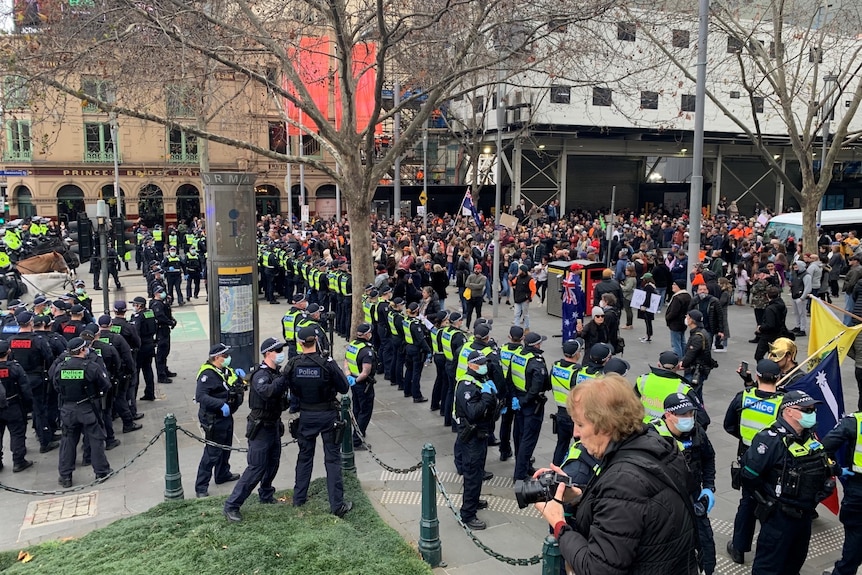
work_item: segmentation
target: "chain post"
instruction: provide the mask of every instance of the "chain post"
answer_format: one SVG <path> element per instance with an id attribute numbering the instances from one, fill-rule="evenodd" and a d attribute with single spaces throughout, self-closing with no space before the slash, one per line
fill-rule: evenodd
<path id="1" fill-rule="evenodd" d="M 165 500 L 179 500 L 184 499 L 184 495 L 182 483 L 182 477 L 179 464 L 177 434 L 177 421 L 175 416 L 170 412 L 164 419 L 165 433 L 166 457 L 165 486 L 165 490 L 164 494 Z"/>
<path id="2" fill-rule="evenodd" d="M 442 566 L 442 546 L 439 534 L 439 520 L 437 514 L 437 499 L 436 482 L 431 468 L 436 465 L 436 451 L 432 444 L 428 443 L 423 446 L 422 457 L 422 514 L 420 522 L 420 536 L 418 547 L 422 558 L 432 567 Z"/>
<path id="3" fill-rule="evenodd" d="M 542 575 L 560 575 L 562 559 L 558 542 L 552 535 L 548 535 L 544 540 L 542 554 Z"/>
<path id="4" fill-rule="evenodd" d="M 351 472 L 356 472 L 353 444 L 353 435 L 351 413 L 351 401 L 349 395 L 345 394 L 342 398 L 341 407 L 341 419 L 345 426 L 342 442 L 341 465 L 342 471 Z"/>

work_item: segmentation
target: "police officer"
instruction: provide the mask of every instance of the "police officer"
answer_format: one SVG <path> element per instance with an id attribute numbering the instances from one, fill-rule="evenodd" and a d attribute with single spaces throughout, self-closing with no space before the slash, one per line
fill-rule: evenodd
<path id="1" fill-rule="evenodd" d="M 49 397 L 48 388 L 50 384 L 46 380 L 46 372 L 53 362 L 54 356 L 46 339 L 33 332 L 33 314 L 27 311 L 23 311 L 15 316 L 19 326 L 19 332 L 9 339 L 12 357 L 23 369 L 26 374 L 29 388 L 33 401 L 33 421 L 40 447 L 40 453 L 46 453 L 60 446 L 54 439 L 49 413 Z"/>
<path id="2" fill-rule="evenodd" d="M 353 400 L 352 407 L 358 430 L 354 430 L 353 443 L 355 450 L 366 450 L 368 445 L 359 437 L 365 438 L 372 415 L 375 396 L 374 386 L 376 382 L 374 377 L 376 360 L 375 354 L 371 343 L 372 325 L 363 323 L 358 326 L 355 339 L 346 347 L 344 368 L 352 392 Z"/>
<path id="3" fill-rule="evenodd" d="M 285 314 L 282 319 L 283 336 L 288 348 L 288 356 L 292 357 L 299 354 L 296 343 L 296 331 L 299 321 L 308 305 L 303 293 L 298 293 L 293 296 L 291 308 Z"/>
<path id="4" fill-rule="evenodd" d="M 339 280 L 339 292 L 341 296 L 339 315 L 340 319 L 341 333 L 347 338 L 351 330 L 350 329 L 352 302 L 353 295 L 352 294 L 352 276 L 349 272 L 347 259 L 342 259 L 338 261 L 339 271 L 338 282 Z"/>
<path id="5" fill-rule="evenodd" d="M 309 304 L 296 325 L 296 331 L 297 335 L 296 342 L 296 348 L 298 353 L 302 353 L 301 346 L 301 342 L 298 336 L 298 331 L 305 327 L 311 328 L 315 331 L 318 348 L 318 352 L 322 354 L 329 354 L 331 349 L 325 331 L 319 322 L 321 311 L 321 307 L 317 304 Z"/>
<path id="6" fill-rule="evenodd" d="M 108 270 L 109 274 L 113 279 L 115 283 L 116 289 L 121 289 L 122 286 L 118 278 L 119 268 L 119 256 L 117 251 L 113 246 L 109 246 L 107 250 Z"/>
<path id="7" fill-rule="evenodd" d="M 87 438 L 90 448 L 92 466 L 97 479 L 105 478 L 112 471 L 105 455 L 106 432 L 104 426 L 104 416 L 98 403 L 99 398 L 109 391 L 111 385 L 107 373 L 97 362 L 87 359 L 89 351 L 84 340 L 76 336 L 66 344 L 70 356 L 56 360 L 49 373 L 51 379 L 59 394 L 61 405 L 60 409 L 63 432 L 60 448 L 59 467 L 59 484 L 65 488 L 72 487 L 72 474 L 75 468 L 77 446 L 82 434 Z"/>
<path id="8" fill-rule="evenodd" d="M 498 397 L 505 405 L 501 412 L 500 435 L 499 439 L 500 461 L 505 461 L 512 457 L 512 447 L 511 440 L 514 417 L 514 411 L 510 409 L 512 396 L 510 381 L 511 360 L 513 353 L 521 349 L 525 330 L 519 326 L 511 326 L 509 332 L 509 341 L 500 348 L 499 353 L 504 383 L 503 388 L 498 388 Z"/>
<path id="9" fill-rule="evenodd" d="M 533 331 L 525 335 L 523 349 L 513 353 L 510 374 L 510 378 L 513 389 L 512 408 L 515 412 L 513 437 L 514 437 L 516 460 L 514 474 L 514 481 L 527 479 L 533 473 L 530 462 L 538 440 L 544 415 L 544 404 L 547 399 L 544 394 L 548 381 L 548 371 L 542 354 L 541 343 L 548 338 Z"/>
<path id="10" fill-rule="evenodd" d="M 763 359 L 757 362 L 756 373 L 757 385 L 738 392 L 728 407 L 723 424 L 725 431 L 739 440 L 738 449 L 738 457 L 740 468 L 742 458 L 750 447 L 754 438 L 760 431 L 769 427 L 776 421 L 783 396 L 783 392 L 776 389 L 776 384 L 780 376 L 780 370 L 777 363 L 768 359 Z M 736 513 L 732 540 L 727 543 L 727 551 L 733 561 L 739 564 L 744 563 L 744 553 L 750 551 L 755 529 L 755 502 L 753 490 L 742 484 L 740 502 Z M 748 372 L 739 372 L 743 379 L 750 379 Z M 732 475 L 741 472 L 739 467 L 732 467 Z M 739 489 L 738 480 L 732 480 L 732 487 Z"/>
<path id="11" fill-rule="evenodd" d="M 122 368 L 122 363 L 119 353 L 109 342 L 101 341 L 97 338 L 98 326 L 94 324 L 88 324 L 82 332 L 80 337 L 85 341 L 89 349 L 87 358 L 97 362 L 106 372 L 111 383 L 111 388 L 102 397 L 100 401 L 100 407 L 105 416 L 103 421 L 106 434 L 105 449 L 109 451 L 119 446 L 121 442 L 115 436 L 112 413 L 114 400 L 118 392 L 119 374 Z M 85 436 L 83 443 L 83 454 L 85 465 L 90 461 L 90 449 L 88 440 Z M 139 428 L 140 424 L 131 423 Z"/>
<path id="12" fill-rule="evenodd" d="M 680 357 L 674 352 L 669 350 L 660 353 L 657 366 L 650 366 L 650 372 L 638 377 L 634 388 L 636 393 L 640 398 L 645 410 L 644 423 L 661 418 L 664 412 L 663 402 L 672 393 L 683 393 L 695 405 L 698 423 L 706 430 L 711 421 L 693 389 L 684 377 L 675 372 L 679 367 Z"/>
<path id="13" fill-rule="evenodd" d="M 285 406 L 285 377 L 278 373 L 279 365 L 285 360 L 284 343 L 268 337 L 261 345 L 263 361 L 252 374 L 249 392 L 249 407 L 251 411 L 247 418 L 246 436 L 249 440 L 247 460 L 248 465 L 224 505 L 224 514 L 229 521 L 238 522 L 242 520 L 240 508 L 256 486 L 260 483 L 259 498 L 261 503 L 272 504 L 276 502 L 274 488 L 272 483 L 278 471 L 281 454 L 281 438 L 284 434 L 284 426 L 281 420 L 281 414 Z"/>
<path id="14" fill-rule="evenodd" d="M 296 481 L 293 498 L 293 506 L 301 506 L 305 504 L 312 472 L 316 440 L 319 434 L 323 443 L 325 468 L 327 477 L 327 488 L 331 512 L 341 518 L 353 508 L 353 502 L 343 500 L 343 485 L 340 461 L 340 431 L 343 432 L 343 423 L 339 421 L 339 407 L 336 394 L 347 394 L 349 384 L 344 374 L 331 357 L 324 359 L 317 350 L 317 333 L 313 327 L 305 326 L 298 331 L 298 338 L 302 347 L 302 353 L 289 361 L 284 371 L 290 391 L 299 400 L 300 412 L 296 438 L 299 446 L 295 473 Z"/>
<path id="15" fill-rule="evenodd" d="M 423 403 L 429 400 L 421 393 L 421 376 L 426 358 L 430 356 L 432 351 L 426 340 L 425 328 L 418 318 L 419 304 L 414 302 L 407 306 L 407 314 L 402 321 L 402 330 L 405 346 L 406 370 L 404 376 L 404 397 L 412 397 L 414 403 Z"/>
<path id="16" fill-rule="evenodd" d="M 194 295 L 194 299 L 198 299 L 199 295 L 201 278 L 202 277 L 203 263 L 199 255 L 197 250 L 194 246 L 190 246 L 183 260 L 183 265 L 186 275 L 186 299 L 190 301 Z"/>
<path id="17" fill-rule="evenodd" d="M 703 385 L 713 367 L 713 361 L 711 353 L 711 338 L 708 332 L 703 328 L 703 315 L 699 310 L 693 309 L 688 312 L 685 318 L 686 325 L 690 330 L 684 356 L 681 360 L 680 365 L 685 371 L 686 378 L 691 384 L 701 404 L 703 404 Z"/>
<path id="18" fill-rule="evenodd" d="M 232 445 L 234 421 L 233 415 L 241 404 L 243 398 L 241 384 L 230 367 L 230 347 L 220 343 L 210 347 L 208 360 L 199 368 L 196 381 L 195 401 L 199 404 L 198 418 L 207 439 L 221 445 Z M 195 488 L 197 498 L 208 496 L 209 483 L 214 473 L 216 485 L 238 480 L 240 475 L 231 472 L 229 463 L 230 451 L 206 444 L 198 469 Z"/>
<path id="19" fill-rule="evenodd" d="M 167 294 L 172 297 L 176 294 L 176 301 L 181 307 L 184 303 L 181 284 L 185 270 L 185 264 L 179 255 L 177 246 L 171 245 L 167 253 L 164 257 L 161 263 L 161 267 L 165 272 L 165 276 L 167 284 Z"/>
<path id="20" fill-rule="evenodd" d="M 390 339 L 392 343 L 391 367 L 392 375 L 391 385 L 395 385 L 400 390 L 404 391 L 404 365 L 406 360 L 405 347 L 405 342 L 403 330 L 403 324 L 404 318 L 401 312 L 404 305 L 404 300 L 399 297 L 390 301 L 387 317 Z"/>
<path id="21" fill-rule="evenodd" d="M 862 412 L 856 412 L 841 419 L 835 428 L 825 435 L 822 442 L 827 453 L 833 458 L 839 453 L 845 453 L 849 465 L 841 471 L 845 478 L 844 487 L 844 496 L 841 504 L 839 518 L 844 527 L 844 540 L 841 558 L 834 565 L 831 575 L 854 575 L 862 563 Z M 828 570 L 823 575 L 830 574 Z"/>
<path id="22" fill-rule="evenodd" d="M 808 551 L 815 506 L 834 491 L 833 467 L 824 448 L 811 431 L 817 422 L 815 406 L 818 402 L 804 392 L 795 390 L 785 394 L 782 400 L 777 420 L 769 427 L 756 434 L 740 462 L 742 482 L 753 490 L 757 505 L 755 513 L 761 524 L 751 575 L 798 573 L 804 564 Z"/>
<path id="23" fill-rule="evenodd" d="M 449 317 L 449 326 L 442 337 L 445 365 L 448 382 L 442 405 L 445 426 L 452 428 L 453 432 L 457 430 L 452 416 L 456 381 L 456 369 L 461 350 L 468 338 L 461 328 L 463 317 L 460 312 L 452 312 Z"/>
<path id="24" fill-rule="evenodd" d="M 688 488 L 693 501 L 700 546 L 698 553 L 698 561 L 701 572 L 710 575 L 714 573 L 716 565 L 716 555 L 713 531 L 708 516 L 715 503 L 715 451 L 703 427 L 698 423 L 696 418 L 697 406 L 685 393 L 671 392 L 663 402 L 664 413 L 661 419 L 655 421 L 655 425 L 660 434 L 667 436 L 679 445 L 689 469 Z"/>
<path id="25" fill-rule="evenodd" d="M 383 367 L 382 371 L 386 380 L 392 382 L 394 377 L 393 360 L 394 351 L 392 338 L 388 323 L 388 318 L 390 302 L 392 295 L 392 290 L 390 286 L 386 285 L 379 290 L 379 297 L 374 316 L 375 325 L 380 344 L 379 350 L 380 362 Z"/>
<path id="26" fill-rule="evenodd" d="M 26 405 L 32 404 L 32 397 L 27 376 L 19 364 L 10 358 L 10 345 L 8 341 L 0 340 L 0 471 L 3 467 L 2 460 L 2 450 L 3 436 L 8 428 L 10 438 L 9 443 L 13 461 L 13 473 L 27 470 L 33 463 L 25 458 L 26 454 L 25 438 L 26 434 Z"/>
<path id="27" fill-rule="evenodd" d="M 263 281 L 263 287 L 266 299 L 271 304 L 279 304 L 274 293 L 275 281 L 275 277 L 278 271 L 278 259 L 273 250 L 275 244 L 271 243 L 267 246 L 262 246 L 260 253 L 259 260 Z"/>
<path id="28" fill-rule="evenodd" d="M 150 309 L 153 313 L 157 325 L 156 336 L 156 349 L 155 360 L 158 382 L 168 384 L 173 382 L 170 378 L 178 374 L 169 370 L 166 362 L 171 348 L 171 330 L 175 327 L 177 322 L 173 317 L 170 306 L 166 301 L 167 294 L 164 289 L 160 286 L 155 289 L 153 298 L 150 303 Z"/>
<path id="29" fill-rule="evenodd" d="M 99 331 L 97 335 L 98 342 L 104 345 L 108 345 L 115 350 L 120 361 L 117 371 L 114 375 L 115 385 L 112 401 L 108 405 L 113 406 L 111 410 L 119 416 L 123 423 L 123 433 L 129 433 L 141 429 L 143 425 L 135 423 L 134 415 L 131 411 L 127 399 L 128 388 L 132 380 L 135 365 L 131 349 L 125 338 L 119 333 L 115 333 L 112 318 L 107 315 L 101 315 L 98 320 Z"/>
<path id="30" fill-rule="evenodd" d="M 151 269 L 152 270 L 148 279 L 147 286 L 147 294 L 150 298 L 154 297 L 155 290 L 160 287 L 166 291 L 167 291 L 167 286 L 163 274 L 163 269 L 157 265 Z"/>
<path id="31" fill-rule="evenodd" d="M 80 304 L 73 304 L 69 310 L 70 319 L 63 324 L 60 332 L 67 342 L 72 339 L 79 336 L 88 323 L 84 320 L 85 308 Z"/>
<path id="32" fill-rule="evenodd" d="M 445 329 L 448 324 L 448 313 L 445 311 L 441 311 L 428 317 L 429 321 L 432 321 L 432 327 L 430 331 L 430 337 L 433 357 L 433 361 L 435 366 L 435 378 L 430 399 L 431 404 L 430 411 L 440 411 L 442 406 L 442 402 L 448 379 L 445 370 L 445 356 L 443 350 L 442 338 L 444 334 Z"/>
<path id="33" fill-rule="evenodd" d="M 138 386 L 139 371 L 138 367 L 139 363 L 138 353 L 141 347 L 141 339 L 136 326 L 124 318 L 127 311 L 127 304 L 124 300 L 114 302 L 111 332 L 121 336 L 129 346 L 133 362 L 130 367 L 131 371 L 131 377 L 128 382 L 125 399 L 133 420 L 138 420 L 144 417 L 144 413 L 139 413 L 136 406 Z"/>
<path id="34" fill-rule="evenodd" d="M 153 361 L 156 349 L 156 334 L 158 330 L 158 325 L 153 311 L 146 308 L 146 301 L 143 297 L 139 296 L 134 298 L 132 302 L 134 310 L 132 321 L 140 338 L 140 348 L 137 355 L 136 367 L 140 372 L 135 382 L 135 392 L 132 396 L 132 411 L 137 414 L 135 398 L 139 385 L 140 373 L 143 374 L 145 386 L 143 395 L 140 399 L 146 401 L 155 401 L 155 392 L 153 370 Z"/>
<path id="35" fill-rule="evenodd" d="M 481 530 L 486 528 L 486 523 L 477 517 L 477 510 L 487 508 L 488 502 L 480 499 L 482 482 L 485 475 L 485 464 L 488 446 L 487 439 L 495 417 L 496 397 L 496 388 L 493 382 L 488 379 L 488 360 L 481 352 L 473 350 L 468 357 L 468 366 L 466 374 L 459 379 L 455 393 L 454 418 L 458 431 L 455 446 L 455 461 L 464 477 L 463 498 L 460 513 L 461 520 L 472 530 Z"/>
<path id="36" fill-rule="evenodd" d="M 584 343 L 582 339 L 573 339 L 564 342 L 562 347 L 563 358 L 554 363 L 551 369 L 551 383 L 554 400 L 557 406 L 556 413 L 551 415 L 557 440 L 554 452 L 553 461 L 554 465 L 561 465 L 566 457 L 574 432 L 574 425 L 567 411 L 566 404 L 569 393 L 575 384 L 575 378 L 580 368 L 580 364 Z"/>

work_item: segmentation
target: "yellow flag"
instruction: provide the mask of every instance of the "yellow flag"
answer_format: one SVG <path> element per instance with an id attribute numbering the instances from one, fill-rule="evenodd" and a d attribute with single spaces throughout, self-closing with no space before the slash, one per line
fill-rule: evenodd
<path id="1" fill-rule="evenodd" d="M 811 321 L 809 333 L 808 355 L 812 355 L 829 341 L 841 334 L 829 347 L 821 351 L 821 356 L 826 356 L 833 348 L 838 347 L 839 363 L 843 362 L 856 337 L 862 330 L 862 324 L 850 327 L 844 325 L 831 309 L 825 305 L 823 301 L 817 298 L 811 298 Z"/>

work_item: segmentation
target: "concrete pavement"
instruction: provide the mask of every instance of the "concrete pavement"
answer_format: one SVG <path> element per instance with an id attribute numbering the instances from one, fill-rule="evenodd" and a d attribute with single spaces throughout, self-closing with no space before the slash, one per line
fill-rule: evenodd
<path id="1" fill-rule="evenodd" d="M 104 484 L 73 493 L 74 498 L 3 494 L 4 514 L 0 521 L 0 549 L 19 549 L 35 542 L 81 535 L 121 517 L 141 512 L 164 500 L 164 444 L 161 439 L 132 466 Z M 720 425 L 727 405 L 742 383 L 734 372 L 740 360 L 752 361 L 753 345 L 746 343 L 754 329 L 754 318 L 750 307 L 731 307 L 729 316 L 732 332 L 728 353 L 714 355 L 721 366 L 712 372 L 704 394 L 713 422 L 709 433 L 717 453 L 717 504 L 711 516 L 718 550 L 718 574 L 731 575 L 750 573 L 751 553 L 746 566 L 731 564 L 723 550 L 731 532 L 738 496 L 729 486 L 729 467 L 736 450 L 736 440 L 725 434 Z M 174 412 L 181 426 L 198 433 L 193 379 L 208 350 L 207 309 L 204 296 L 174 310 L 180 325 L 174 330 L 170 367 L 179 374 L 172 384 L 157 384 L 157 402 L 142 403 L 144 430 L 118 436 L 124 444 L 107 454 L 114 469 L 133 456 L 162 428 L 164 415 Z M 437 450 L 437 466 L 447 490 L 458 505 L 461 487 L 452 459 L 454 436 L 427 404 L 415 404 L 381 378 L 368 439 L 377 455 L 391 467 L 407 468 L 420 460 L 422 446 L 430 441 Z M 533 509 L 518 510 L 511 490 L 512 460 L 500 463 L 497 448 L 490 448 L 487 467 L 496 477 L 484 485 L 483 496 L 490 500 L 489 510 L 479 512 L 490 528 L 476 535 L 490 547 L 510 557 L 525 558 L 538 554 L 548 527 Z M 363 487 L 385 520 L 411 541 L 418 541 L 420 513 L 420 471 L 401 476 L 384 470 L 367 453 L 356 452 L 356 464 Z M 469 540 L 445 505 L 438 507 L 445 568 L 436 569 L 440 574 L 540 573 L 540 567 L 509 566 L 487 556 Z M 804 575 L 818 575 L 836 560 L 844 537 L 840 524 L 829 511 L 820 506 Z M 10 464 L 0 475 L 3 484 L 30 489 L 57 490 L 57 452 L 40 455 L 31 433 L 28 457 L 37 463 L 29 471 L 12 475 Z M 635 329 L 621 332 L 627 341 L 625 359 L 632 364 L 632 381 L 670 345 L 662 316 L 656 317 L 654 343 L 639 343 L 638 338 L 645 334 L 643 322 L 635 320 Z M 185 497 L 193 496 L 194 477 L 203 446 L 180 433 L 178 439 Z M 280 319 L 288 305 L 272 306 L 261 300 L 260 339 L 281 334 Z M 535 303 L 531 309 L 532 330 L 550 336 L 561 333 L 560 321 Z M 275 487 L 285 490 L 293 485 L 296 447 L 286 447 Z M 109 300 L 144 295 L 144 283 L 138 272 L 122 272 L 124 289 Z M 535 454 L 539 466 L 550 460 L 555 441 L 547 422 Z M 505 342 L 513 312 L 502 305 L 491 335 L 499 342 Z M 851 361 L 842 366 L 847 407 L 852 410 L 857 396 Z M 559 337 L 551 338 L 543 345 L 548 364 L 561 357 Z M 92 468 L 83 468 L 74 473 L 75 485 L 93 480 Z M 423 371 L 423 392 L 428 396 L 434 375 L 433 365 Z M 245 466 L 244 453 L 231 455 L 232 468 L 239 473 Z M 210 487 L 211 495 L 228 495 L 233 484 Z M 344 341 L 336 341 L 334 356 L 343 359 Z M 324 475 L 320 453 L 315 463 L 315 477 Z M 233 445 L 246 446 L 245 438 L 236 436 Z M 247 412 L 245 405 L 236 418 L 240 422 Z M 485 316 L 492 316 L 491 306 L 485 306 Z M 100 291 L 90 295 L 101 303 Z M 449 297 L 450 309 L 456 298 Z"/>

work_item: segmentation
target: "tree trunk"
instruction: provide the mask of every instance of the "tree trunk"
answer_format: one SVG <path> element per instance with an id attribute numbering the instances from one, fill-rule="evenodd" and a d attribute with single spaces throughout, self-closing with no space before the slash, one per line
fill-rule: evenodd
<path id="1" fill-rule="evenodd" d="M 817 236 L 816 220 L 817 210 L 821 196 L 817 191 L 816 186 L 809 188 L 804 188 L 801 193 L 802 197 L 801 207 L 803 218 L 803 235 L 802 239 L 803 251 L 806 253 L 817 253 Z"/>
<path id="2" fill-rule="evenodd" d="M 366 199 L 373 196 L 373 190 L 368 194 L 365 190 L 344 187 L 342 191 L 342 197 L 346 200 L 347 214 L 350 225 L 350 243 L 352 286 L 352 319 L 351 324 L 354 329 L 365 320 L 362 308 L 362 296 L 364 286 L 373 283 L 374 275 L 373 263 L 370 256 L 372 252 L 370 227 L 371 223 L 370 208 L 371 202 Z"/>

